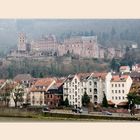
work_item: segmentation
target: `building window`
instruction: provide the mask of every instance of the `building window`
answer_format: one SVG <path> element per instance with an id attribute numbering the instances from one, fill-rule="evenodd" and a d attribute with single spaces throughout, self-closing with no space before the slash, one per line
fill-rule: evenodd
<path id="1" fill-rule="evenodd" d="M 77 91 L 75 91 L 75 96 L 77 96 Z"/>
<path id="2" fill-rule="evenodd" d="M 97 94 L 97 89 L 94 89 L 94 94 Z"/>
<path id="3" fill-rule="evenodd" d="M 124 84 L 122 84 L 122 87 L 124 87 Z"/>
<path id="4" fill-rule="evenodd" d="M 92 89 L 90 87 L 90 92 L 92 92 Z"/>
<path id="5" fill-rule="evenodd" d="M 120 87 L 120 84 L 117 85 Z"/>
<path id="6" fill-rule="evenodd" d="M 117 84 L 115 84 L 115 87 L 117 87 Z"/>
<path id="7" fill-rule="evenodd" d="M 72 84 L 74 88 L 74 81 Z"/>
<path id="8" fill-rule="evenodd" d="M 71 99 L 71 95 L 69 95 L 70 100 Z"/>
<path id="9" fill-rule="evenodd" d="M 73 94 L 73 98 L 74 100 L 74 96 Z"/>
<path id="10" fill-rule="evenodd" d="M 119 101 L 121 99 L 120 95 L 119 97 Z"/>
<path id="11" fill-rule="evenodd" d="M 77 83 L 77 79 L 75 79 L 75 83 Z"/>
<path id="12" fill-rule="evenodd" d="M 78 89 L 78 94 L 80 91 L 80 89 Z"/>
<path id="13" fill-rule="evenodd" d="M 117 90 L 115 90 L 115 93 L 117 93 Z"/>
<path id="14" fill-rule="evenodd" d="M 80 99 L 80 95 L 78 95 L 78 99 Z"/>
<path id="15" fill-rule="evenodd" d="M 124 90 L 122 90 L 122 93 L 124 93 Z"/>
<path id="16" fill-rule="evenodd" d="M 78 86 L 80 86 L 80 82 L 78 82 Z"/>
<path id="17" fill-rule="evenodd" d="M 75 90 L 77 90 L 77 85 L 75 85 Z"/>
<path id="18" fill-rule="evenodd" d="M 123 101 L 125 99 L 124 95 L 123 97 Z"/>
<path id="19" fill-rule="evenodd" d="M 112 100 L 114 100 L 114 97 L 112 97 Z"/>
<path id="20" fill-rule="evenodd" d="M 92 85 L 92 83 L 93 82 L 89 81 L 89 85 Z"/>
<path id="21" fill-rule="evenodd" d="M 97 86 L 97 82 L 94 82 L 94 86 L 96 87 Z"/>
<path id="22" fill-rule="evenodd" d="M 119 90 L 119 93 L 121 93 L 121 90 Z"/>
<path id="23" fill-rule="evenodd" d="M 114 90 L 112 90 L 112 93 L 114 93 Z"/>
<path id="24" fill-rule="evenodd" d="M 70 88 L 71 87 L 71 83 L 69 83 Z"/>
<path id="25" fill-rule="evenodd" d="M 116 99 L 117 101 L 117 96 Z"/>
<path id="26" fill-rule="evenodd" d="M 114 86 L 112 83 L 112 88 Z"/>
<path id="27" fill-rule="evenodd" d="M 77 103 L 77 98 L 75 98 L 75 102 Z"/>

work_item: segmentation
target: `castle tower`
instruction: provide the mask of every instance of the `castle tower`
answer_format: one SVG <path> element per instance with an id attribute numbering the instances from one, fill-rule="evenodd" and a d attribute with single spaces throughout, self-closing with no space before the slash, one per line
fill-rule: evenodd
<path id="1" fill-rule="evenodd" d="M 26 51 L 26 36 L 22 33 L 20 33 L 18 39 L 18 51 Z"/>

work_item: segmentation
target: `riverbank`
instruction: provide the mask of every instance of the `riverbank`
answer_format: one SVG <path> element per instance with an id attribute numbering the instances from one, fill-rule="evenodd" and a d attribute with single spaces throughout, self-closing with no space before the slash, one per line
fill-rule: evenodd
<path id="1" fill-rule="evenodd" d="M 140 121 L 140 117 L 138 116 L 110 116 L 106 115 L 88 114 L 79 114 L 71 113 L 67 114 L 63 113 L 56 113 L 52 112 L 44 114 L 38 111 L 30 111 L 21 109 L 9 108 L 0 108 L 0 122 L 55 122 L 59 121 L 66 122 L 73 122 L 71 121 L 78 122 L 116 122 L 129 121 L 127 122 L 136 121 Z"/>

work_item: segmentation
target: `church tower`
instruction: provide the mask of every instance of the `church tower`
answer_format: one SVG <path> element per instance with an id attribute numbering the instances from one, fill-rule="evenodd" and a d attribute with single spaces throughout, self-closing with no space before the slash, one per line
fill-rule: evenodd
<path id="1" fill-rule="evenodd" d="M 26 38 L 25 34 L 21 33 L 20 33 L 18 37 L 18 51 L 26 51 Z"/>

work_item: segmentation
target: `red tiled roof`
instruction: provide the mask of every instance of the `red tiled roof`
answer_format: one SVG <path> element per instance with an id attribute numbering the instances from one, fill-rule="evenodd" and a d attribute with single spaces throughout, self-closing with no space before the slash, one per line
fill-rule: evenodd
<path id="1" fill-rule="evenodd" d="M 2 84 L 7 80 L 4 79 L 0 79 L 0 84 Z"/>
<path id="2" fill-rule="evenodd" d="M 79 73 L 77 74 L 76 74 L 79 79 L 80 80 L 88 78 L 91 74 L 92 73 Z"/>
<path id="3" fill-rule="evenodd" d="M 120 81 L 125 82 L 127 80 L 128 76 L 129 75 L 124 75 L 118 76 L 120 75 L 115 75 L 113 76 L 111 81 L 114 82 L 122 82 Z"/>
<path id="4" fill-rule="evenodd" d="M 105 79 L 105 78 L 107 74 L 106 72 L 98 73 L 100 72 L 94 72 L 92 76 L 95 77 Z"/>
<path id="5" fill-rule="evenodd" d="M 47 89 L 54 80 L 53 78 L 40 78 L 42 79 L 38 79 L 35 83 L 30 89 L 31 92 L 40 91 L 46 91 Z M 37 88 L 41 86 L 44 88 Z"/>

